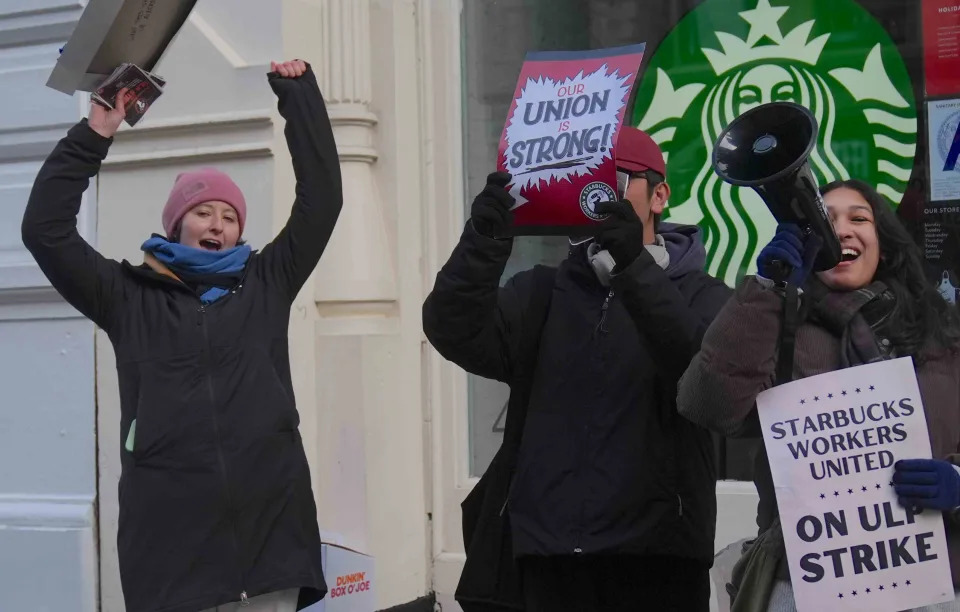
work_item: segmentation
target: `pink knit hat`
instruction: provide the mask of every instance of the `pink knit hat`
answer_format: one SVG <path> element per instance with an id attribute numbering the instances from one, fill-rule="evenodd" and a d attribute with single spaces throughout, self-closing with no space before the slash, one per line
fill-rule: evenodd
<path id="1" fill-rule="evenodd" d="M 179 174 L 162 213 L 162 224 L 167 236 L 170 237 L 185 214 L 196 205 L 212 201 L 222 201 L 233 207 L 237 212 L 241 237 L 244 229 L 246 214 L 246 202 L 241 190 L 227 174 L 213 168 L 202 168 L 198 170 Z"/>

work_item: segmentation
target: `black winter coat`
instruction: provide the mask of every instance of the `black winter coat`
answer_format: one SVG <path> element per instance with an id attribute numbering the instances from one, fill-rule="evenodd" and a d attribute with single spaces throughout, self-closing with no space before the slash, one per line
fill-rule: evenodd
<path id="1" fill-rule="evenodd" d="M 321 568 L 321 545 L 309 470 L 300 436 L 288 358 L 287 328 L 291 303 L 322 255 L 342 206 L 340 167 L 331 127 L 314 74 L 309 71 L 297 80 L 270 74 L 270 83 L 278 97 L 296 177 L 296 199 L 288 225 L 262 251 L 251 254 L 242 279 L 227 296 L 205 306 L 188 286 L 144 267 L 104 258 L 80 237 L 75 226 L 82 195 L 112 144 L 81 121 L 60 141 L 38 174 L 22 223 L 23 240 L 50 281 L 66 300 L 107 333 L 115 349 L 121 400 L 121 440 L 125 440 L 136 418 L 133 452 L 122 449 L 118 549 L 124 598 L 128 612 L 192 612 L 278 590 L 301 587 L 301 605 L 319 600 L 327 592 Z"/>
<path id="2" fill-rule="evenodd" d="M 613 280 L 612 292 L 599 283 L 580 246 L 560 265 L 547 319 L 542 332 L 520 452 L 509 497 L 514 552 L 517 556 L 588 554 L 674 555 L 712 564 L 716 513 L 713 443 L 709 433 L 679 416 L 676 409 L 676 384 L 698 348 L 705 331 L 732 291 L 702 271 L 702 261 L 680 274 L 663 271 L 646 252 Z M 512 248 L 511 240 L 493 240 L 478 234 L 469 223 L 424 305 L 424 328 L 430 342 L 442 355 L 470 372 L 511 384 L 515 379 L 524 326 L 537 323 L 527 319 L 532 276 L 520 273 L 500 289 L 499 281 Z"/>

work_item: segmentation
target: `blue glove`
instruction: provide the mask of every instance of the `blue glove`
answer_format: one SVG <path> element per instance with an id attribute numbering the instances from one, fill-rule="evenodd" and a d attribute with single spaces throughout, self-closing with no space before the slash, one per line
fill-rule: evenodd
<path id="1" fill-rule="evenodd" d="M 893 482 L 900 504 L 905 507 L 918 507 L 949 511 L 960 506 L 960 476 L 953 464 L 943 460 L 925 459 L 910 459 L 896 461 Z"/>
<path id="2" fill-rule="evenodd" d="M 817 234 L 812 233 L 805 237 L 799 227 L 794 224 L 786 223 L 779 225 L 773 239 L 760 252 L 757 259 L 757 266 L 759 275 L 765 278 L 777 281 L 785 280 L 788 283 L 797 287 L 802 287 L 812 269 L 817 254 L 822 244 L 822 240 Z M 789 275 L 784 279 L 783 272 L 776 267 L 774 261 L 779 261 L 789 267 Z"/>

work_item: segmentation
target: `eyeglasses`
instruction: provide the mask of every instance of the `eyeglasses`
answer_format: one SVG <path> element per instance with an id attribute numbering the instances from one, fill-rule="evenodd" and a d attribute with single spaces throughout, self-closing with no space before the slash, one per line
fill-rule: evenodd
<path id="1" fill-rule="evenodd" d="M 664 177 L 655 171 L 651 170 L 646 170 L 642 171 L 631 171 L 629 174 L 631 180 L 641 179 L 646 179 L 651 186 L 656 185 L 664 181 Z"/>
<path id="2" fill-rule="evenodd" d="M 628 170 L 617 167 L 617 172 L 627 174 L 631 180 L 641 178 L 646 179 L 649 181 L 654 181 L 658 182 L 662 180 L 657 172 L 649 169 L 640 171 Z"/>
<path id="3" fill-rule="evenodd" d="M 634 180 L 642 178 L 646 180 L 648 189 L 651 190 L 665 181 L 665 177 L 661 176 L 658 172 L 652 170 L 636 171 L 630 171 L 622 169 L 617 169 L 618 187 L 621 196 L 625 195 L 628 185 Z"/>

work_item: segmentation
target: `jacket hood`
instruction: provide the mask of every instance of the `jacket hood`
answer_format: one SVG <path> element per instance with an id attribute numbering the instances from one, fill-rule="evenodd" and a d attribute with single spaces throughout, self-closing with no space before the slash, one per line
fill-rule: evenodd
<path id="1" fill-rule="evenodd" d="M 669 263 L 665 271 L 670 279 L 676 279 L 697 270 L 703 270 L 706 262 L 706 251 L 701 238 L 701 231 L 698 226 L 674 224 L 661 222 L 659 230 L 670 259 Z M 568 257 L 581 262 L 588 270 L 590 265 L 586 263 L 588 246 L 596 239 L 591 237 L 571 237 Z"/>
<path id="2" fill-rule="evenodd" d="M 682 225 L 660 222 L 659 233 L 663 238 L 666 249 L 670 257 L 670 262 L 666 270 L 669 277 L 673 279 L 681 277 L 696 270 L 703 270 L 706 262 L 706 251 L 701 238 L 701 231 L 699 227 L 690 225 Z"/>

